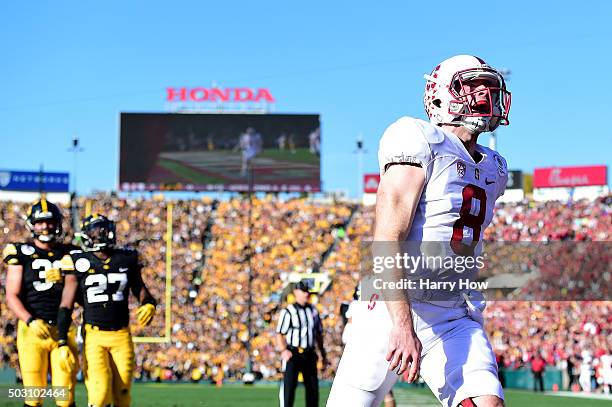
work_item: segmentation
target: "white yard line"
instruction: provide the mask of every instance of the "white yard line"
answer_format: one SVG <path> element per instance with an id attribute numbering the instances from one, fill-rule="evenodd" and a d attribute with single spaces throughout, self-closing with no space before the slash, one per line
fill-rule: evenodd
<path id="1" fill-rule="evenodd" d="M 545 392 L 546 395 L 566 397 L 582 398 L 593 399 L 604 400 L 608 400 L 612 401 L 612 395 L 600 394 L 593 393 L 573 392 L 564 391 L 552 392 L 549 391 Z"/>
<path id="2" fill-rule="evenodd" d="M 397 407 L 432 407 L 434 406 L 439 407 L 440 403 L 436 400 L 429 396 L 424 395 L 420 394 L 414 392 L 409 389 L 401 389 L 395 388 L 393 392 L 395 396 Z"/>

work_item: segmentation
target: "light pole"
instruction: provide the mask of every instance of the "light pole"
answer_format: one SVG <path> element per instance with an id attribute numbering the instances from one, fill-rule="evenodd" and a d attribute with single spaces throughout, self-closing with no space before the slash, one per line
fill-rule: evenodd
<path id="1" fill-rule="evenodd" d="M 72 174 L 73 182 L 73 190 L 71 196 L 71 212 L 73 228 L 74 231 L 78 231 L 79 223 L 78 209 L 77 200 L 77 182 L 78 160 L 78 153 L 85 151 L 80 145 L 79 137 L 75 136 L 73 138 L 71 147 L 67 151 L 73 153 L 73 170 Z"/>
<path id="2" fill-rule="evenodd" d="M 362 134 L 360 132 L 356 141 L 356 149 L 353 153 L 357 155 L 358 173 L 358 177 L 356 197 L 358 197 L 363 191 L 363 162 L 364 154 L 368 152 L 364 147 L 364 143 Z"/>
<path id="3" fill-rule="evenodd" d="M 489 141 L 489 148 L 495 151 L 497 150 L 497 136 L 496 131 L 494 131 L 490 134 Z M 499 73 L 503 76 L 505 81 L 508 81 L 510 76 L 511 72 L 509 69 L 503 68 L 498 70 Z M 500 98 L 504 96 L 500 94 Z"/>
<path id="4" fill-rule="evenodd" d="M 248 197 L 249 201 L 248 212 L 248 246 L 247 251 L 248 255 L 247 264 L 248 277 L 247 284 L 247 333 L 248 339 L 246 345 L 247 354 L 246 373 L 251 375 L 253 371 L 252 348 L 252 314 L 251 309 L 253 304 L 252 289 L 253 276 L 252 259 L 254 250 L 253 247 L 253 234 L 254 224 L 252 215 L 253 209 L 254 179 L 254 168 L 253 163 L 250 159 L 248 162 Z"/>
<path id="5" fill-rule="evenodd" d="M 73 172 L 72 176 L 73 180 L 73 193 L 76 198 L 77 190 L 77 180 L 78 158 L 78 153 L 85 151 L 80 145 L 80 141 L 78 137 L 74 135 L 71 146 L 67 151 L 73 153 Z"/>

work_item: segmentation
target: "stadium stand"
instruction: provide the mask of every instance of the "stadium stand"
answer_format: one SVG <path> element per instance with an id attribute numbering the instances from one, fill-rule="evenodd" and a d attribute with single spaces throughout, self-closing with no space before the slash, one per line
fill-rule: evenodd
<path id="1" fill-rule="evenodd" d="M 172 308 L 171 343 L 140 343 L 136 345 L 137 377 L 143 380 L 197 380 L 242 379 L 246 359 L 248 266 L 252 271 L 252 349 L 253 367 L 264 379 L 275 380 L 280 377 L 280 361 L 273 346 L 274 324 L 272 317 L 281 305 L 281 294 L 290 273 L 320 271 L 328 274 L 333 282 L 322 295 L 313 299 L 322 316 L 330 364 L 320 377 L 331 380 L 342 350 L 341 336 L 343 326 L 340 305 L 350 301 L 358 278 L 362 244 L 373 236 L 374 208 L 344 203 L 319 203 L 306 199 L 281 200 L 271 195 L 254 199 L 250 226 L 247 200 L 239 196 L 228 200 L 218 201 L 208 198 L 173 201 Z M 527 365 L 535 352 L 540 351 L 549 365 L 575 372 L 587 353 L 595 359 L 612 351 L 612 302 L 596 301 L 535 302 L 519 301 L 490 302 L 486 311 L 487 329 L 501 366 L 512 369 Z M 499 207 L 492 224 L 485 232 L 487 240 L 511 242 L 582 241 L 609 241 L 612 230 L 612 196 L 592 201 L 505 204 Z M 163 337 L 166 328 L 164 322 L 166 202 L 161 196 L 148 198 L 123 198 L 106 194 L 97 194 L 80 199 L 81 217 L 87 207 L 92 212 L 100 212 L 117 221 L 118 242 L 139 249 L 144 266 L 143 277 L 160 304 L 153 325 L 143 329 L 132 323 L 134 336 Z M 5 272 L 0 276 L 0 366 L 17 367 L 14 317 L 6 308 L 4 297 Z M 0 245 L 28 238 L 22 219 L 27 205 L 0 201 Z M 550 278 L 562 278 L 564 257 L 542 272 Z M 526 271 L 537 259 L 537 251 L 524 261 Z M 249 248 L 249 226 L 252 232 L 253 252 Z M 504 253 L 500 253 L 498 264 L 502 271 Z M 494 274 L 498 268 L 493 265 L 487 272 Z M 71 231 L 66 220 L 67 235 Z"/>

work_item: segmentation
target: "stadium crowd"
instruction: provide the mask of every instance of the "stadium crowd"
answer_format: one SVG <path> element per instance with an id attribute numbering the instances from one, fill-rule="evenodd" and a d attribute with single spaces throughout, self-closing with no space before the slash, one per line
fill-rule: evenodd
<path id="1" fill-rule="evenodd" d="M 351 301 L 358 278 L 363 245 L 373 234 L 374 208 L 342 203 L 323 203 L 301 198 L 282 200 L 270 195 L 254 199 L 251 212 L 248 200 L 240 197 L 219 201 L 208 198 L 172 201 L 172 252 L 170 296 L 172 300 L 170 325 L 166 327 L 166 266 L 167 202 L 161 195 L 148 198 L 122 198 L 104 193 L 80 199 L 81 216 L 91 212 L 100 212 L 117 221 L 118 242 L 138 249 L 144 266 L 143 277 L 160 304 L 153 325 L 143 329 L 132 323 L 134 336 L 163 338 L 169 330 L 170 342 L 136 344 L 137 378 L 144 380 L 201 380 L 242 379 L 248 354 L 247 337 L 249 290 L 252 294 L 251 321 L 253 338 L 250 350 L 254 368 L 264 379 L 277 380 L 280 376 L 280 360 L 273 343 L 275 317 L 284 300 L 283 291 L 292 272 L 307 273 L 319 270 L 329 275 L 332 282 L 321 296 L 312 298 L 323 319 L 329 364 L 319 377 L 331 380 L 342 350 L 341 336 L 344 322 L 339 305 Z M 597 378 L 598 358 L 612 351 L 612 302 L 590 300 L 555 302 L 499 301 L 488 304 L 486 326 L 501 365 L 509 369 L 527 366 L 536 352 L 540 352 L 548 365 L 567 370 L 570 378 L 577 377 L 587 363 Z M 529 202 L 501 205 L 485 235 L 486 240 L 493 242 L 534 242 L 519 262 L 525 274 L 537 269 L 541 277 L 526 285 L 531 294 L 542 291 L 545 280 L 562 281 L 568 259 L 556 254 L 554 263 L 543 257 L 540 247 L 547 242 L 609 242 L 612 229 L 612 196 L 593 201 L 533 203 Z M 15 320 L 6 308 L 3 289 L 5 276 L 2 272 L 0 296 L 0 366 L 17 367 L 15 344 Z M 27 205 L 0 201 L 0 245 L 28 238 L 22 217 Z M 611 299 L 609 267 L 606 276 L 598 276 L 605 284 L 593 288 L 601 299 Z M 506 255 L 502 250 L 487 271 L 491 275 L 506 270 Z M 563 299 L 577 299 L 570 290 Z M 602 257 L 607 255 L 605 243 L 601 243 Z M 71 229 L 66 220 L 66 236 L 71 236 Z M 584 270 L 584 264 L 574 274 Z"/>

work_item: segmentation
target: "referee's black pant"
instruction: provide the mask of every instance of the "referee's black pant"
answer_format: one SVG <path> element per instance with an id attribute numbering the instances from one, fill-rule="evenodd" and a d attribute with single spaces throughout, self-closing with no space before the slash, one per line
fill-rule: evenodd
<path id="1" fill-rule="evenodd" d="M 306 396 L 306 407 L 318 407 L 319 398 L 319 394 L 317 372 L 317 356 L 314 349 L 301 349 L 290 347 L 288 348 L 293 356 L 286 363 L 283 381 L 282 384 L 280 397 L 281 407 L 292 407 L 294 402 L 299 372 L 302 373 Z"/>
<path id="2" fill-rule="evenodd" d="M 533 372 L 534 376 L 534 391 L 537 391 L 544 392 L 543 372 Z"/>

